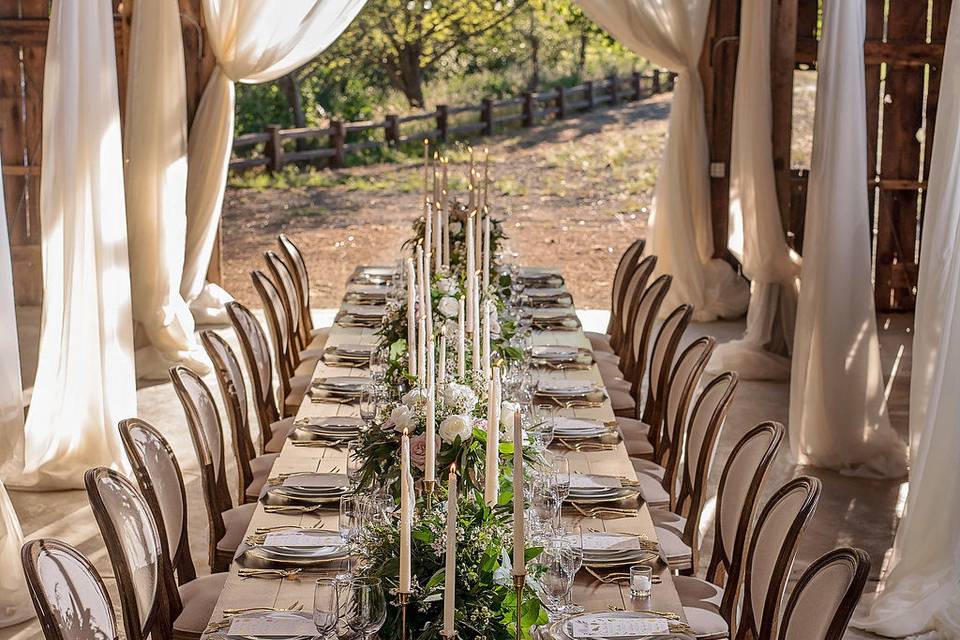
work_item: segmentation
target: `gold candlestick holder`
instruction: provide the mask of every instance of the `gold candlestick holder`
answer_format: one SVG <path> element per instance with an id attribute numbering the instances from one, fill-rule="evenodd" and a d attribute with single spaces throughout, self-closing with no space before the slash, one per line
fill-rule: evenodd
<path id="1" fill-rule="evenodd" d="M 425 504 L 428 511 L 432 509 L 432 502 L 434 493 L 436 489 L 436 480 L 424 480 L 423 483 L 424 488 Z"/>
<path id="2" fill-rule="evenodd" d="M 410 599 L 410 592 L 398 592 L 398 598 L 401 611 L 401 640 L 407 640 L 407 611 Z"/>
<path id="3" fill-rule="evenodd" d="M 522 630 L 521 626 L 522 618 L 522 599 L 525 583 L 525 574 L 513 574 L 513 580 L 516 597 L 516 623 L 515 636 L 516 640 L 521 640 L 522 636 Z"/>

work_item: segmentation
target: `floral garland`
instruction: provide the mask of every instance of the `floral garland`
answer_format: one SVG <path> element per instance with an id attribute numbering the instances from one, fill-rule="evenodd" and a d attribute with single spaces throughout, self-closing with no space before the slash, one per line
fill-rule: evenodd
<path id="1" fill-rule="evenodd" d="M 462 495 L 458 503 L 457 536 L 456 627 L 460 640 L 501 640 L 515 636 L 516 598 L 511 576 L 511 522 L 509 506 L 487 507 L 480 495 Z M 412 590 L 408 607 L 408 634 L 416 640 L 431 640 L 439 638 L 442 617 L 446 532 L 445 528 L 446 502 L 438 499 L 429 507 L 422 501 L 413 525 L 411 550 Z M 355 544 L 360 560 L 355 570 L 358 575 L 381 578 L 390 599 L 397 592 L 399 568 L 399 535 L 395 522 L 378 522 L 366 527 Z M 524 637 L 529 638 L 530 625 L 547 623 L 547 616 L 529 585 L 525 590 L 521 608 L 521 626 Z M 401 634 L 399 607 L 388 607 L 388 618 L 378 635 L 386 640 L 399 640 Z M 539 555 L 541 548 L 526 548 L 527 561 Z M 512 486 L 508 486 L 507 502 L 512 498 Z"/>

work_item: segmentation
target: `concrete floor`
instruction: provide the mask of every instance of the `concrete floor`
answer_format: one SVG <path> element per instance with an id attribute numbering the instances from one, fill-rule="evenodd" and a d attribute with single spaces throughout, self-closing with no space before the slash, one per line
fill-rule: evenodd
<path id="1" fill-rule="evenodd" d="M 793 572 L 794 578 L 820 555 L 838 546 L 857 546 L 868 551 L 874 562 L 864 602 L 871 600 L 892 541 L 906 487 L 905 481 L 880 481 L 848 477 L 819 469 L 797 466 L 790 461 L 785 445 L 781 450 L 767 485 L 767 495 L 791 478 L 805 474 L 818 477 L 824 485 L 818 512 L 804 535 Z M 9 491 L 27 538 L 53 537 L 65 540 L 87 554 L 107 581 L 117 604 L 113 575 L 85 494 L 81 491 L 37 492 Z M 179 404 L 169 383 L 142 386 L 138 391 L 139 416 L 163 430 L 175 450 L 183 470 L 189 498 L 190 544 L 199 573 L 207 573 L 207 533 L 196 460 Z M 720 469 L 736 442 L 749 428 L 764 420 L 788 421 L 788 384 L 744 381 L 740 385 L 720 440 L 712 487 L 715 492 Z M 910 369 L 911 315 L 881 317 L 881 345 L 884 368 L 887 375 L 889 411 L 895 427 L 906 435 Z M 22 310 L 21 339 L 25 381 L 32 379 L 35 365 L 37 314 L 35 309 Z M 714 335 L 720 343 L 740 336 L 744 327 L 742 321 L 692 325 L 686 336 L 689 341 L 703 334 Z M 0 631 L 0 640 L 23 640 L 42 637 L 36 624 L 30 622 Z M 606 312 L 582 312 L 586 328 L 602 330 L 606 323 Z M 701 557 L 707 561 L 713 534 L 708 532 Z M 233 330 L 217 329 L 236 348 Z M 859 639 L 870 635 L 850 630 L 846 637 Z M 318 319 L 329 324 L 330 312 L 320 313 Z M 228 456 L 229 478 L 237 477 Z M 207 382 L 216 389 L 212 373 Z"/>

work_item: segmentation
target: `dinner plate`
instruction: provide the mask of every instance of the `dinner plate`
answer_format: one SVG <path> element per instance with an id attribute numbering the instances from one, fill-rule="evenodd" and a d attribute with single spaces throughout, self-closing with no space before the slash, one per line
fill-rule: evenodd
<path id="1" fill-rule="evenodd" d="M 576 438 L 593 438 L 612 433 L 610 427 L 598 420 L 586 418 L 575 418 L 563 416 L 555 416 L 548 419 L 554 428 L 554 435 L 559 438 L 575 439 Z"/>
<path id="2" fill-rule="evenodd" d="M 320 429 L 333 432 L 346 431 L 359 431 L 365 424 L 361 418 L 352 416 L 333 416 L 325 417 L 311 416 L 298 419 L 294 422 L 295 426 L 306 429 Z"/>
<path id="3" fill-rule="evenodd" d="M 385 305 L 347 304 L 343 306 L 343 312 L 349 315 L 357 318 L 372 319 L 381 319 L 386 313 L 386 309 Z"/>
<path id="4" fill-rule="evenodd" d="M 257 611 L 233 616 L 230 620 L 230 625 L 226 630 L 217 634 L 229 640 L 273 639 L 294 640 L 312 640 L 318 637 L 315 624 L 311 613 L 295 611 Z"/>
<path id="5" fill-rule="evenodd" d="M 618 489 L 612 489 L 608 492 L 583 494 L 576 493 L 572 490 L 565 502 L 582 506 L 594 505 L 611 502 L 615 502 L 631 498 L 635 498 L 641 494 L 638 489 L 627 487 L 622 487 Z"/>

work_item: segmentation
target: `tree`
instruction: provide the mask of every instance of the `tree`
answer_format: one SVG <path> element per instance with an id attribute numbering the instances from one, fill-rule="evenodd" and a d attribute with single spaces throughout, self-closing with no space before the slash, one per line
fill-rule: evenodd
<path id="1" fill-rule="evenodd" d="M 438 67 L 445 57 L 456 49 L 503 26 L 528 0 L 375 0 L 366 5 L 340 42 L 349 43 L 351 58 L 361 64 L 369 64 L 379 66 L 392 86 L 401 92 L 412 107 L 425 107 L 423 84 L 426 77 Z"/>

